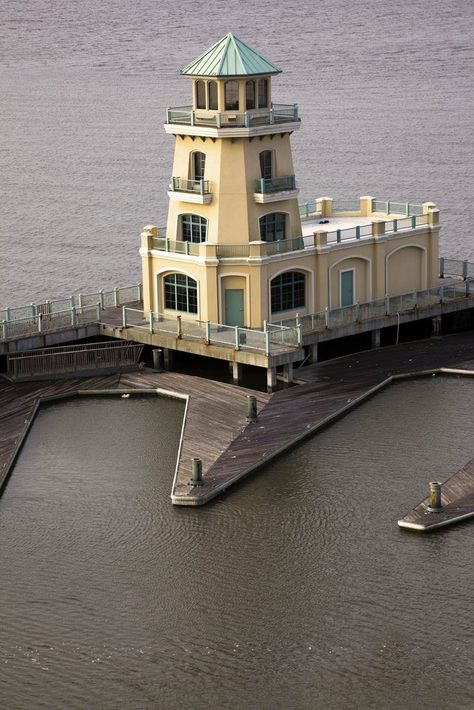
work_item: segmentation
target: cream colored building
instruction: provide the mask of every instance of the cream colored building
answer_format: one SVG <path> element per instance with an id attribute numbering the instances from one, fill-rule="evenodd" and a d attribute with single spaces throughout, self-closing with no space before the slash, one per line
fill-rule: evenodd
<path id="1" fill-rule="evenodd" d="M 165 131 L 175 139 L 175 151 L 169 193 L 169 207 L 166 231 L 150 226 L 143 230 L 141 248 L 144 309 L 167 316 L 261 329 L 265 321 L 277 322 L 294 317 L 436 286 L 438 277 L 439 213 L 431 202 L 419 205 L 387 203 L 363 195 L 354 205 L 340 205 L 325 197 L 299 208 L 290 140 L 291 134 L 301 126 L 297 106 L 274 103 L 272 80 L 281 70 L 230 33 L 180 72 L 191 80 L 192 105 L 168 109 Z"/>

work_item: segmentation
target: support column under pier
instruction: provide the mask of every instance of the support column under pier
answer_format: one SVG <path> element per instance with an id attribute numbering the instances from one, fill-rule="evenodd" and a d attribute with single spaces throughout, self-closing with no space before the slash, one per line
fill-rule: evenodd
<path id="1" fill-rule="evenodd" d="M 432 325 L 431 336 L 433 337 L 440 336 L 442 332 L 442 317 L 440 316 L 436 316 L 431 319 Z"/>
<path id="2" fill-rule="evenodd" d="M 381 343 L 381 333 L 380 329 L 376 329 L 376 330 L 371 331 L 371 347 L 374 348 L 379 348 Z"/>
<path id="3" fill-rule="evenodd" d="M 293 363 L 288 363 L 283 366 L 283 371 L 282 378 L 283 382 L 288 383 L 294 382 L 293 381 Z"/>
<path id="4" fill-rule="evenodd" d="M 242 365 L 239 363 L 235 361 L 231 363 L 232 367 L 232 373 L 233 383 L 235 384 L 239 384 L 242 374 Z"/>
<path id="5" fill-rule="evenodd" d="M 167 370 L 171 370 L 173 366 L 174 355 L 174 351 L 168 348 L 163 348 L 163 359 L 164 369 Z"/>
<path id="6" fill-rule="evenodd" d="M 267 369 L 267 390 L 268 392 L 272 392 L 275 387 L 276 387 L 277 379 L 276 367 L 270 367 L 268 368 Z"/>
<path id="7" fill-rule="evenodd" d="M 309 363 L 317 363 L 319 355 L 318 350 L 318 345 L 319 345 L 316 341 L 316 343 L 311 344 L 308 346 L 309 350 Z"/>

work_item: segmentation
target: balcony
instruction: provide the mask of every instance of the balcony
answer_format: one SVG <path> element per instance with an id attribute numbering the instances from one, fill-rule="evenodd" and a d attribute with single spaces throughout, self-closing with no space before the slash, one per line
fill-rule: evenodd
<path id="1" fill-rule="evenodd" d="M 191 180 L 178 177 L 172 177 L 168 195 L 171 200 L 176 200 L 188 202 L 196 204 L 207 204 L 211 202 L 212 198 L 212 194 L 210 188 L 210 182 L 206 180 Z"/>
<path id="2" fill-rule="evenodd" d="M 297 190 L 294 175 L 288 175 L 283 177 L 267 179 L 263 178 L 257 180 L 254 195 L 255 202 L 262 204 L 297 197 L 299 191 Z"/>
<path id="3" fill-rule="evenodd" d="M 193 106 L 168 107 L 165 128 L 167 133 L 178 134 L 220 136 L 247 136 L 277 132 L 286 124 L 292 124 L 291 131 L 299 126 L 298 104 L 272 104 L 270 109 L 249 110 L 244 112 L 236 112 L 230 111 L 224 112 L 201 110 L 193 110 Z"/>

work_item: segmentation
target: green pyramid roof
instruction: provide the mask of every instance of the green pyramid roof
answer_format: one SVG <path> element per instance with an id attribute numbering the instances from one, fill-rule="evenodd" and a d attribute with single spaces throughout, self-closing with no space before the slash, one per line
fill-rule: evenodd
<path id="1" fill-rule="evenodd" d="M 227 35 L 181 70 L 181 74 L 196 76 L 214 76 L 218 77 L 233 76 L 252 76 L 266 74 L 266 75 L 279 73 L 282 71 L 233 34 L 229 32 Z"/>

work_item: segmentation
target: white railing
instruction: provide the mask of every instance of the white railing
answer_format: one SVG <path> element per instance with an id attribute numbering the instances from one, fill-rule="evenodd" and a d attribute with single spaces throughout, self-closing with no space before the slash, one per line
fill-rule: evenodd
<path id="1" fill-rule="evenodd" d="M 100 320 L 101 312 L 101 306 L 99 302 L 95 305 L 81 307 L 71 306 L 66 310 L 54 312 L 40 313 L 23 318 L 18 318 L 10 320 L 3 320 L 0 324 L 0 341 L 4 341 L 16 338 L 26 337 L 55 331 L 67 328 L 96 323 Z"/>
<path id="2" fill-rule="evenodd" d="M 4 321 L 8 322 L 27 319 L 33 320 L 39 315 L 47 315 L 69 311 L 74 308 L 79 309 L 88 306 L 95 306 L 99 303 L 101 308 L 116 307 L 129 303 L 142 300 L 142 283 L 131 286 L 112 289 L 107 291 L 101 290 L 92 293 L 78 294 L 23 306 L 0 309 L 0 323 Z"/>
<path id="3" fill-rule="evenodd" d="M 474 300 L 474 278 L 468 278 L 463 281 L 457 281 L 430 289 L 418 290 L 398 296 L 394 296 L 363 303 L 358 303 L 346 307 L 330 309 L 312 314 L 274 321 L 270 325 L 276 325 L 290 327 L 300 327 L 303 333 L 320 332 L 329 329 L 334 329 L 360 322 L 429 308 L 438 304 L 459 301 L 469 298 Z"/>
<path id="4" fill-rule="evenodd" d="M 205 321 L 185 319 L 180 314 L 175 317 L 126 307 L 122 308 L 122 327 L 144 330 L 154 334 L 170 335 L 175 338 L 200 340 L 208 344 L 232 348 L 236 350 L 256 351 L 268 355 L 301 347 L 302 341 L 302 331 L 300 327 L 293 325 L 289 327 L 272 324 L 265 325 L 263 330 L 218 324 Z"/>

